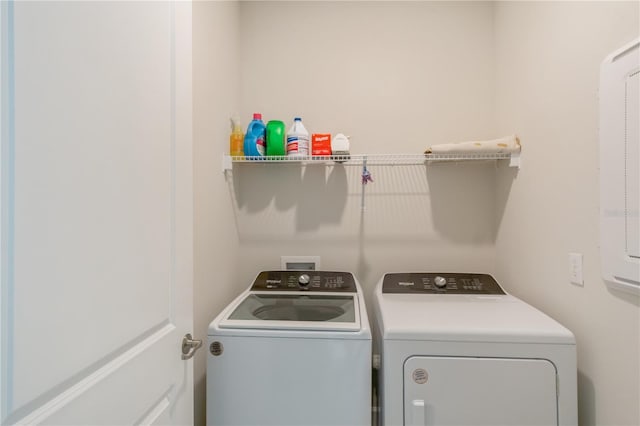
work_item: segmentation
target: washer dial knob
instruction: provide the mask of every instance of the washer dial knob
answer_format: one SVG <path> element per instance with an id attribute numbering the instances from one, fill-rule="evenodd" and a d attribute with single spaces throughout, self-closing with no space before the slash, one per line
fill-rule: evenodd
<path id="1" fill-rule="evenodd" d="M 434 280 L 435 287 L 442 288 L 446 287 L 447 282 L 445 278 L 441 276 L 436 276 Z"/>
<path id="2" fill-rule="evenodd" d="M 308 274 L 301 274 L 298 279 L 298 283 L 301 287 L 305 287 L 309 285 L 310 281 L 310 278 Z"/>

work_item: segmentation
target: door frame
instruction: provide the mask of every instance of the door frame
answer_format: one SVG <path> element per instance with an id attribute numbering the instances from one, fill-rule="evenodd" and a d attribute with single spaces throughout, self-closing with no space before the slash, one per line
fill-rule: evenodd
<path id="1" fill-rule="evenodd" d="M 0 348 L 6 348 L 11 346 L 13 339 L 12 324 L 13 320 L 12 307 L 14 281 L 13 266 L 14 171 L 14 149 L 15 145 L 14 128 L 14 71 L 13 66 L 14 48 L 13 39 L 14 35 L 13 26 L 13 0 L 0 2 L 0 159 L 0 310 Z M 3 354 L 11 352 L 0 350 L 0 406 L 0 419 L 4 419 L 9 408 L 12 404 L 11 395 L 5 385 L 12 383 L 12 372 L 11 368 L 12 360 Z"/>

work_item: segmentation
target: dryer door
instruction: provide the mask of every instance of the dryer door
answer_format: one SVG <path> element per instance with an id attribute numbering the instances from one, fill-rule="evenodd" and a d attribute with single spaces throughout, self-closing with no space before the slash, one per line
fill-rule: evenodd
<path id="1" fill-rule="evenodd" d="M 555 367 L 549 360 L 535 359 L 451 357 L 416 356 L 407 359 L 404 366 L 404 425 L 411 425 L 554 425 L 558 425 L 556 371 Z"/>

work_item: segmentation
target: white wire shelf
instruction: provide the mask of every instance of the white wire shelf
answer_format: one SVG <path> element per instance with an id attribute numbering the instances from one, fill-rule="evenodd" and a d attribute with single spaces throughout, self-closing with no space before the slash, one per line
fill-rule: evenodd
<path id="1" fill-rule="evenodd" d="M 261 165 L 266 166 L 272 164 L 281 164 L 285 163 L 307 165 L 335 165 L 362 166 L 362 183 L 361 208 L 365 211 L 365 189 L 370 176 L 366 166 L 377 165 L 426 165 L 433 162 L 453 162 L 499 160 L 509 160 L 509 167 L 520 167 L 520 152 L 512 154 L 503 153 L 443 154 L 356 154 L 350 155 L 293 157 L 281 156 L 258 156 L 252 157 L 224 155 L 222 159 L 222 167 L 225 174 L 233 169 L 233 164 Z"/>
<path id="2" fill-rule="evenodd" d="M 348 166 L 369 165 L 412 165 L 427 164 L 431 162 L 450 161 L 454 162 L 461 161 L 510 160 L 510 167 L 519 167 L 519 154 L 501 153 L 476 153 L 472 154 L 354 154 L 346 156 L 316 156 L 298 157 L 276 156 L 236 156 L 224 155 L 223 160 L 223 171 L 232 170 L 234 163 L 266 164 L 277 163 L 283 163 L 312 165 L 343 164 Z"/>

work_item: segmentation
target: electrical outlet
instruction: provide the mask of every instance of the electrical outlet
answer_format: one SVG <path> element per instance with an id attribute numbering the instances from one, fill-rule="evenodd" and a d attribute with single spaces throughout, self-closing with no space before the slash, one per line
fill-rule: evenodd
<path id="1" fill-rule="evenodd" d="M 584 286 L 583 275 L 583 255 L 580 253 L 569 253 L 569 275 L 571 283 L 580 286 Z"/>

